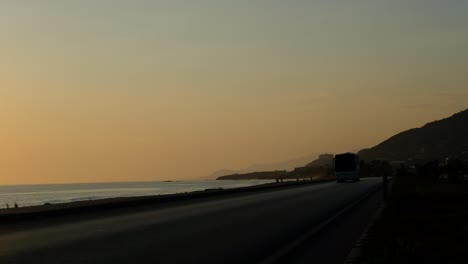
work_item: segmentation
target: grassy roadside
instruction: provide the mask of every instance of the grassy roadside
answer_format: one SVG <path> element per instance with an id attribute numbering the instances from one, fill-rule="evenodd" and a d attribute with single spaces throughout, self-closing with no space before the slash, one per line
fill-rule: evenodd
<path id="1" fill-rule="evenodd" d="M 369 236 L 363 247 L 363 257 L 357 262 L 363 264 L 390 263 L 467 263 L 468 259 L 468 184 L 464 183 L 455 184 L 420 178 L 415 176 L 405 176 L 397 179 L 393 187 L 393 191 L 388 198 L 387 205 L 382 216 L 373 226 L 369 232 Z"/>

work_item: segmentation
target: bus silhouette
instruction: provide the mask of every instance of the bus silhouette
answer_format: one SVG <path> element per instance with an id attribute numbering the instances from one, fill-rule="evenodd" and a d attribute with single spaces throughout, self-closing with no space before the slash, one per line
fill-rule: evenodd
<path id="1" fill-rule="evenodd" d="M 359 167 L 360 160 L 358 155 L 353 153 L 344 153 L 335 155 L 334 161 L 335 173 L 337 182 L 343 182 L 349 180 L 356 181 L 360 181 L 360 165 Z"/>

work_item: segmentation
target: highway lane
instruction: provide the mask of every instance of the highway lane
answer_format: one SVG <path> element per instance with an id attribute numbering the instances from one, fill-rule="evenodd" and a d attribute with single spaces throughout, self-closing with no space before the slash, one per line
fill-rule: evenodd
<path id="1" fill-rule="evenodd" d="M 290 244 L 303 234 L 313 229 L 351 203 L 369 194 L 381 185 L 381 179 L 374 178 L 355 183 L 343 183 L 339 184 L 332 182 L 249 194 L 173 207 L 156 209 L 136 213 L 75 222 L 0 235 L 0 263 L 260 263 L 279 250 Z M 336 243 L 350 243 L 349 232 L 343 230 L 341 234 L 335 234 L 336 237 L 348 237 L 348 239 L 337 239 Z M 300 255 L 308 259 L 314 257 L 301 250 Z M 311 245 L 320 245 L 320 241 L 307 242 Z M 372 208 L 360 210 L 369 215 Z M 340 245 L 342 251 L 353 245 Z M 314 239 L 327 239 L 323 235 Z"/>

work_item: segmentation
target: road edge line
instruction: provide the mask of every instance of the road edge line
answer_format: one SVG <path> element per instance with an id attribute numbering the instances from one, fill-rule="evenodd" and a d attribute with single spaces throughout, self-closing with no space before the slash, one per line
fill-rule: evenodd
<path id="1" fill-rule="evenodd" d="M 345 264 L 353 264 L 357 262 L 359 258 L 361 258 L 363 254 L 362 249 L 364 245 L 368 239 L 370 230 L 375 224 L 377 220 L 379 220 L 382 216 L 383 212 L 386 207 L 386 204 L 384 200 L 382 200 L 377 210 L 363 232 L 360 237 L 357 241 L 354 246 L 350 251 L 344 263 Z M 394 179 L 392 179 L 389 185 L 389 192 L 391 192 L 394 183 Z"/>
<path id="2" fill-rule="evenodd" d="M 278 263 L 282 259 L 288 255 L 295 249 L 308 240 L 317 234 L 334 221 L 370 197 L 378 191 L 382 189 L 382 184 L 367 193 L 357 200 L 346 206 L 340 210 L 335 214 L 319 224 L 319 225 L 302 235 L 291 243 L 283 247 L 275 253 L 266 259 L 261 261 L 260 264 L 269 264 Z"/>

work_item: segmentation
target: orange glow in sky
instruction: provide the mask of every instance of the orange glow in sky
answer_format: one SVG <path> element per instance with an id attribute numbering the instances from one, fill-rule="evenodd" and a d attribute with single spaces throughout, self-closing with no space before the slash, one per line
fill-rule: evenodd
<path id="1" fill-rule="evenodd" d="M 206 176 L 221 168 L 238 169 L 254 164 L 279 162 L 316 153 L 354 151 L 377 144 L 396 133 L 452 114 L 468 107 L 468 21 L 466 1 L 418 1 L 246 1 L 210 0 L 194 1 L 62 1 L 46 0 L 42 1 L 2 1 L 0 7 L 0 184 L 88 182 L 188 179 Z"/>

